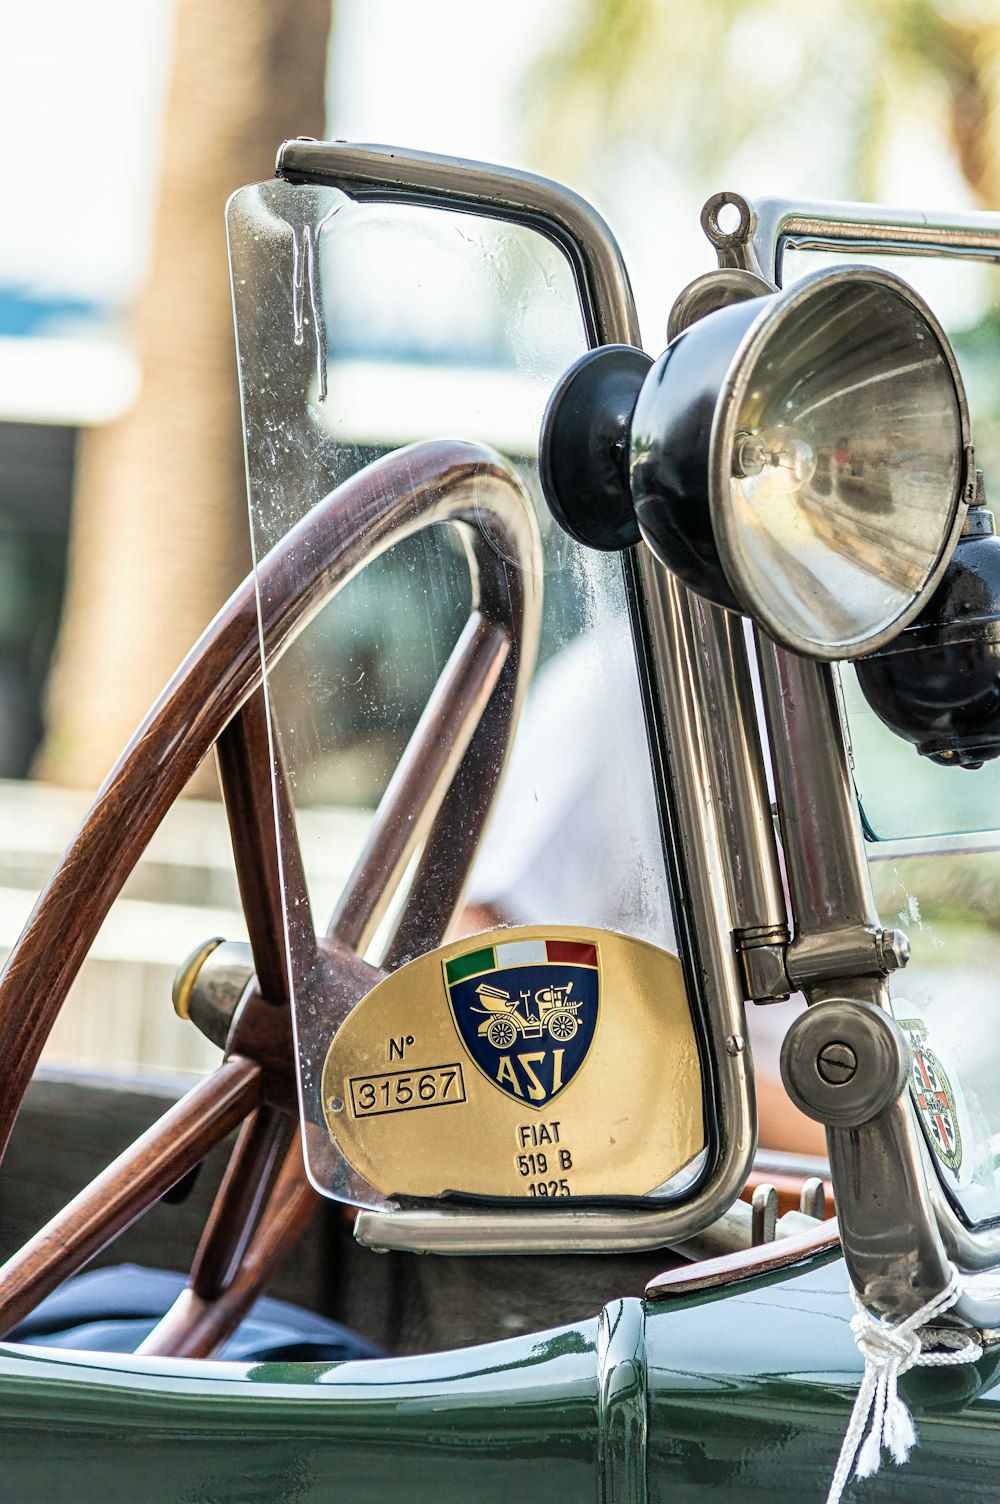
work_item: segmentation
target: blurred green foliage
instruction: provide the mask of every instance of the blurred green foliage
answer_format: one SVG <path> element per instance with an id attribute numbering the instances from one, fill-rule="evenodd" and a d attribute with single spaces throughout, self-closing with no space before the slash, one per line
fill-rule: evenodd
<path id="1" fill-rule="evenodd" d="M 743 147 L 780 156 L 789 136 L 808 141 L 830 195 L 870 197 L 875 193 L 879 163 L 902 112 L 938 121 L 978 202 L 985 207 L 1000 203 L 1000 20 L 995 0 L 828 0 L 820 7 L 794 0 L 571 0 L 563 33 L 529 78 L 525 94 L 539 149 L 552 170 L 587 180 L 625 142 L 662 153 L 699 179 L 722 170 Z"/>

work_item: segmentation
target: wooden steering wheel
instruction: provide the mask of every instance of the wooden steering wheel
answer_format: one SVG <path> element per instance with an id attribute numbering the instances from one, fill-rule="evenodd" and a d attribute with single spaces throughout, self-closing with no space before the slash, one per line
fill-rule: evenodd
<path id="1" fill-rule="evenodd" d="M 542 559 L 532 505 L 519 480 L 493 452 L 471 444 L 443 441 L 412 446 L 378 461 L 329 493 L 262 562 L 215 618 L 133 737 L 45 889 L 0 977 L 0 1152 L 5 1148 L 34 1067 L 73 980 L 116 896 L 159 823 L 214 744 L 257 978 L 237 1012 L 221 1067 L 190 1091 L 0 1269 L 0 1335 L 8 1332 L 41 1299 L 82 1267 L 190 1171 L 237 1125 L 244 1123 L 200 1242 L 187 1287 L 139 1351 L 209 1357 L 225 1341 L 298 1238 L 318 1201 L 305 1176 L 300 1142 L 281 887 L 283 878 L 296 919 L 289 940 L 294 976 L 308 977 L 343 1008 L 356 1002 L 385 974 L 360 959 L 374 918 L 396 888 L 421 841 L 423 850 L 383 961 L 386 970 L 440 943 L 455 911 L 501 775 L 534 659 L 540 615 Z M 278 766 L 274 799 L 256 603 L 259 589 L 264 653 L 272 664 L 326 601 L 363 567 L 393 544 L 429 525 L 461 524 L 472 583 L 471 613 L 386 791 L 358 863 L 324 937 L 312 921 L 287 778 Z"/>

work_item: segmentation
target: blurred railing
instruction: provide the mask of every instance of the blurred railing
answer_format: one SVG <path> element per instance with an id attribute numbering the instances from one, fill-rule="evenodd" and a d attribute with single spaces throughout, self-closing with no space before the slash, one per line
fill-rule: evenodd
<path id="1" fill-rule="evenodd" d="M 132 1071 L 202 1072 L 218 1063 L 218 1052 L 192 1026 L 177 1019 L 171 1005 L 171 985 L 177 969 L 191 951 L 208 937 L 247 938 L 238 898 L 226 817 L 220 804 L 190 800 L 174 805 L 111 911 L 51 1035 L 42 1058 L 45 1065 Z M 88 794 L 30 783 L 0 781 L 0 955 L 5 958 L 16 941 L 37 896 L 90 805 Z M 330 910 L 364 837 L 370 817 L 361 810 L 307 811 L 300 816 L 301 840 L 308 864 L 317 914 Z"/>

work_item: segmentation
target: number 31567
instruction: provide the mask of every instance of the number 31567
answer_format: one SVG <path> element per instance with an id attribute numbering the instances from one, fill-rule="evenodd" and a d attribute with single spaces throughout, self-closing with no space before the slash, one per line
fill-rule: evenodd
<path id="1" fill-rule="evenodd" d="M 352 1112 L 357 1118 L 463 1102 L 466 1098 L 461 1066 L 457 1063 L 408 1072 L 392 1072 L 370 1077 L 352 1078 L 349 1083 Z"/>

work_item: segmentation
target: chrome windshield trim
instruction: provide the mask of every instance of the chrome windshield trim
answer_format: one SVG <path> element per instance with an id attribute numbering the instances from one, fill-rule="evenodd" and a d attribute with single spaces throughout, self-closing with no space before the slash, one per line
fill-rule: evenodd
<path id="1" fill-rule="evenodd" d="M 307 182 L 335 186 L 352 198 L 376 197 L 380 200 L 419 203 L 527 224 L 549 237 L 563 250 L 573 267 L 591 345 L 610 343 L 640 344 L 638 320 L 632 290 L 621 252 L 606 222 L 591 205 L 570 190 L 540 176 L 511 168 L 383 145 L 297 139 L 284 142 L 277 155 L 276 174 L 290 182 Z"/>
<path id="2" fill-rule="evenodd" d="M 779 277 L 782 243 L 793 238 L 817 247 L 868 249 L 887 254 L 950 255 L 986 260 L 1000 255 L 1000 213 L 989 211 L 929 214 L 924 211 L 862 203 L 839 203 L 767 197 L 750 201 L 735 193 L 714 194 L 703 211 L 702 222 L 720 257 L 720 264 L 750 270 L 775 283 Z M 736 230 L 727 234 L 718 224 L 719 213 L 728 205 L 739 211 L 740 222 Z"/>

